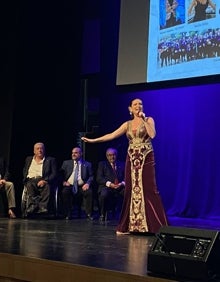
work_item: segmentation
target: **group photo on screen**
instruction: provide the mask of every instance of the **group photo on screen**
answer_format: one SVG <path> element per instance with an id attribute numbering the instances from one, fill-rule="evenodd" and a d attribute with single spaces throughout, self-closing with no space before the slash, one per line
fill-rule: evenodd
<path id="1" fill-rule="evenodd" d="M 197 31 L 194 30 L 189 32 L 184 32 L 180 33 L 172 34 L 168 37 L 161 38 L 158 47 L 158 54 L 159 66 L 162 67 L 170 66 L 170 65 L 183 63 L 188 62 L 194 60 L 198 60 L 202 59 L 220 57 L 220 29 L 218 28 L 216 29 L 212 29 Z"/>

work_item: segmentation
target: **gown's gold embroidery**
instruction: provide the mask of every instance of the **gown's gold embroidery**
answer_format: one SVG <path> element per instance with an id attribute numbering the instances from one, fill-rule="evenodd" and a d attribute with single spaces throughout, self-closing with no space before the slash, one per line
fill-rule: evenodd
<path id="1" fill-rule="evenodd" d="M 148 135 L 144 123 L 139 126 L 136 131 L 131 131 L 131 122 L 128 122 L 128 126 L 127 135 L 129 141 L 128 154 L 130 159 L 131 165 L 131 173 L 132 187 L 130 209 L 129 231 L 132 232 L 138 231 L 139 232 L 147 232 L 148 230 L 147 222 L 146 217 L 144 196 L 143 191 L 142 172 L 146 157 L 153 149 L 152 146 L 151 139 Z"/>

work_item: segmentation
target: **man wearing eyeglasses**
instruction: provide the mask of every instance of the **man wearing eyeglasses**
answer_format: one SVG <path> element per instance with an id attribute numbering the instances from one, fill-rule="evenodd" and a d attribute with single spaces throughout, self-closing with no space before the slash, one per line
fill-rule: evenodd
<path id="1" fill-rule="evenodd" d="M 120 208 L 123 198 L 125 184 L 124 180 L 125 166 L 123 162 L 117 160 L 118 153 L 117 149 L 113 148 L 108 148 L 106 151 L 106 160 L 99 162 L 98 166 L 96 179 L 98 186 L 98 192 L 100 211 L 100 221 L 103 222 L 107 219 L 107 211 L 112 208 L 115 213 L 116 206 Z"/>

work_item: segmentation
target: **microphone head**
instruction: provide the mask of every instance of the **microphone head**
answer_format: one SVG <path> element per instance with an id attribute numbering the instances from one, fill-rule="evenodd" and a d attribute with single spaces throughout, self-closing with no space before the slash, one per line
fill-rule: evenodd
<path id="1" fill-rule="evenodd" d="M 141 111 L 140 113 L 139 111 L 139 115 L 138 113 L 139 117 L 145 118 L 145 114 Z"/>

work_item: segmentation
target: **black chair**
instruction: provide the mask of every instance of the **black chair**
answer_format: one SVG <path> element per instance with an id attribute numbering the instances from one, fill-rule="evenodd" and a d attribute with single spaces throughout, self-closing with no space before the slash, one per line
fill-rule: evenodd
<path id="1" fill-rule="evenodd" d="M 105 217 L 101 216 L 100 217 L 100 221 L 103 221 L 114 220 L 119 219 L 119 218 L 121 211 L 123 199 L 123 192 L 122 193 L 110 193 L 108 196 L 108 198 L 106 204 L 106 208 L 104 216 Z M 100 195 L 98 195 L 99 210 L 99 214 L 101 215 L 100 201 Z M 124 189 L 123 187 L 121 191 L 124 191 Z"/>
<path id="2" fill-rule="evenodd" d="M 105 221 L 112 219 L 118 219 L 121 211 L 123 199 L 123 197 L 118 194 L 113 194 L 108 204 L 105 216 Z"/>
<path id="3" fill-rule="evenodd" d="M 56 217 L 58 216 L 58 194 L 59 190 L 58 186 L 53 186 L 50 192 L 50 197 L 48 207 L 48 214 L 53 216 Z M 21 210 L 22 218 L 27 218 L 28 214 L 27 215 L 28 202 L 28 198 L 27 187 L 24 185 L 21 198 Z M 35 212 L 34 215 L 36 215 Z"/>
<path id="4" fill-rule="evenodd" d="M 8 202 L 6 193 L 4 189 L 0 189 L 0 217 L 6 217 L 8 212 Z"/>

